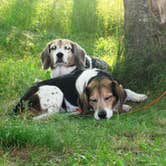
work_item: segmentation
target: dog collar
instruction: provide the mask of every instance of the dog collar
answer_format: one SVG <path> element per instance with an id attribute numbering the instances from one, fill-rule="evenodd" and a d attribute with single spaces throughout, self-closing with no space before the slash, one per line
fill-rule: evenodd
<path id="1" fill-rule="evenodd" d="M 76 111 L 77 112 L 81 114 L 82 112 L 83 114 L 83 112 L 81 108 L 77 108 Z"/>

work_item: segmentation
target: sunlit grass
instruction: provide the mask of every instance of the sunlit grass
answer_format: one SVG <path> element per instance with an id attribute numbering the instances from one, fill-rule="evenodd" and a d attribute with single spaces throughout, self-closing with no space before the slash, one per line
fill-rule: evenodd
<path id="1" fill-rule="evenodd" d="M 102 1 L 98 0 L 97 7 L 97 15 L 99 20 L 98 23 L 101 30 L 106 35 L 117 35 L 115 36 L 119 37 L 119 30 L 120 32 L 123 28 L 121 27 L 123 26 L 124 14 L 123 1 L 119 0 L 104 0 Z"/>
<path id="2" fill-rule="evenodd" d="M 45 1 L 38 1 L 35 8 L 35 15 L 32 21 L 32 25 L 35 29 L 36 30 L 40 32 L 41 31 L 43 31 L 49 33 L 49 31 L 55 32 L 54 33 L 56 37 L 57 32 L 58 33 L 66 33 L 68 34 L 70 30 L 70 21 L 72 9 L 72 0 L 64 1 L 66 0 L 52 0 L 48 1 L 44 0 Z"/>
<path id="3" fill-rule="evenodd" d="M 99 0 L 93 2 L 85 1 L 60 0 L 40 1 L 27 1 L 27 0 L 23 3 L 18 0 L 13 0 L 9 1 L 3 0 L 0 10 L 1 16 L 0 22 L 1 21 L 2 30 L 0 31 L 1 39 L 0 43 L 0 47 L 2 54 L 5 50 L 9 53 L 7 56 L 11 58 L 11 52 L 13 55 L 13 57 L 22 57 L 26 56 L 37 55 L 41 52 L 42 48 L 47 42 L 55 38 L 69 38 L 74 40 L 79 43 L 79 39 L 81 41 L 83 48 L 86 44 L 86 39 L 88 35 L 94 38 L 94 45 L 90 44 L 86 51 L 91 53 L 96 52 L 95 47 L 95 42 L 99 37 L 99 41 L 102 36 L 112 36 L 116 37 L 115 41 L 116 45 L 116 49 L 119 43 L 117 42 L 119 37 L 123 35 L 122 27 L 123 23 L 123 5 L 122 0 L 115 1 L 113 0 L 110 1 L 106 0 L 103 1 Z M 106 52 L 98 54 L 102 58 L 103 56 L 105 60 L 107 56 L 111 56 L 111 60 L 109 62 L 113 60 L 113 56 Z M 0 57 L 4 58 L 1 54 Z M 74 37 L 78 35 L 78 37 Z"/>
<path id="4" fill-rule="evenodd" d="M 3 25 L 10 29 L 11 26 L 15 26 L 20 28 L 23 29 L 31 24 L 31 19 L 33 16 L 33 12 L 35 5 L 35 1 L 29 0 L 31 1 L 26 1 L 13 0 L 9 1 L 2 1 L 2 5 L 4 6 L 0 12 L 3 19 L 1 20 L 3 21 L 2 24 Z"/>
<path id="5" fill-rule="evenodd" d="M 70 0 L 66 1 L 65 0 L 35 1 L 26 1 L 22 2 L 17 0 L 7 1 L 3 0 L 1 5 L 0 12 L 2 16 L 2 23 L 6 25 L 10 28 L 10 26 L 15 26 L 20 28 L 36 30 L 37 31 L 45 31 L 49 30 L 57 32 L 66 33 L 73 32 L 71 28 L 78 28 L 88 30 L 89 29 L 91 33 L 93 33 L 93 29 L 97 29 L 97 31 L 103 32 L 107 35 L 110 30 L 115 29 L 115 24 L 122 20 L 122 16 L 123 10 L 122 6 L 122 1 L 118 0 L 118 1 L 111 0 L 113 1 L 94 1 L 92 4 L 88 1 L 74 1 Z M 72 26 L 73 20 L 70 19 L 75 19 L 76 21 Z M 81 17 L 81 19 L 78 19 L 78 13 Z M 118 17 L 114 17 L 114 15 L 118 15 Z M 94 27 L 94 22 L 96 26 L 100 27 Z M 93 8 L 94 11 L 92 11 L 92 6 Z M 96 18 L 96 23 L 94 21 Z M 94 31 L 96 34 L 96 30 Z"/>
<path id="6" fill-rule="evenodd" d="M 112 68 L 114 63 L 115 63 L 117 56 L 118 44 L 117 40 L 113 37 L 109 36 L 111 37 L 104 38 L 100 38 L 96 41 L 95 46 L 95 50 L 94 55 L 99 57 L 103 57 L 101 58 L 106 61 Z"/>

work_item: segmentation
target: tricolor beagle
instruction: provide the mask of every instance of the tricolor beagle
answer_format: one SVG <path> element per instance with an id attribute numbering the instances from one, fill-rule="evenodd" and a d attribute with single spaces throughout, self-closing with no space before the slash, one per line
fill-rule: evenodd
<path id="1" fill-rule="evenodd" d="M 76 68 L 74 71 L 69 74 L 55 78 L 36 83 L 36 85 L 32 86 L 24 95 L 16 106 L 14 110 L 15 114 L 16 113 L 23 110 L 24 106 L 24 102 L 28 101 L 29 108 L 35 112 L 39 115 L 33 118 L 36 119 L 40 119 L 48 116 L 55 112 L 59 112 L 62 108 L 69 112 L 74 111 L 79 107 L 81 108 L 83 114 L 89 111 L 94 111 L 94 115 L 95 119 L 108 119 L 112 117 L 114 111 L 118 111 L 121 112 L 125 111 L 129 111 L 131 107 L 123 103 L 127 100 L 130 100 L 135 102 L 139 102 L 143 101 L 148 97 L 145 95 L 136 93 L 128 89 L 124 89 L 121 84 L 120 84 L 115 80 L 108 73 L 98 69 L 90 69 L 84 70 Z"/>
<path id="2" fill-rule="evenodd" d="M 41 60 L 44 71 L 45 70 L 49 68 L 51 69 L 51 78 L 53 78 L 67 74 L 71 73 L 73 71 L 77 68 L 97 68 L 102 69 L 108 72 L 109 66 L 106 62 L 97 58 L 88 56 L 86 53 L 86 52 L 81 46 L 74 42 L 70 40 L 66 39 L 57 39 L 48 43 L 46 47 L 42 52 L 41 55 Z"/>

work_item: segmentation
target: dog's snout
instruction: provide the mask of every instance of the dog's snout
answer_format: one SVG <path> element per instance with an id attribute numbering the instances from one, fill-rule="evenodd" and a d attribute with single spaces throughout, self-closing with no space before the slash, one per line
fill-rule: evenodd
<path id="1" fill-rule="evenodd" d="M 104 110 L 102 110 L 98 112 L 98 115 L 100 119 L 105 119 L 106 117 L 106 111 Z"/>
<path id="2" fill-rule="evenodd" d="M 57 52 L 57 57 L 60 58 L 64 57 L 63 56 L 63 53 L 59 52 L 58 54 Z"/>

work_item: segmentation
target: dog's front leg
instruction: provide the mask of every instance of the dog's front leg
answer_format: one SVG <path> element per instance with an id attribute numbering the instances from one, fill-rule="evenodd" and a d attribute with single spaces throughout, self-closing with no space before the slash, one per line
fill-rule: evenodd
<path id="1" fill-rule="evenodd" d="M 142 102 L 147 99 L 147 95 L 143 94 L 140 94 L 133 91 L 129 89 L 125 89 L 126 95 L 127 93 L 126 101 L 140 102 Z"/>

